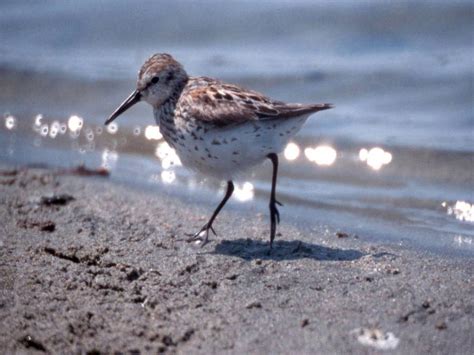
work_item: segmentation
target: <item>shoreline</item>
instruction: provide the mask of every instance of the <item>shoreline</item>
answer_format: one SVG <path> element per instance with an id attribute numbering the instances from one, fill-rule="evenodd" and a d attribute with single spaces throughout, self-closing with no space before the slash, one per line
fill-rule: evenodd
<path id="1" fill-rule="evenodd" d="M 457 202 L 470 202 L 468 191 L 472 178 L 464 168 L 470 158 L 466 152 L 455 158 L 449 154 L 440 159 L 440 152 L 418 151 L 419 156 L 412 161 L 405 160 L 415 151 L 391 150 L 397 161 L 382 171 L 374 171 L 353 154 L 355 147 L 351 150 L 337 148 L 342 161 L 330 167 L 321 167 L 307 160 L 303 153 L 294 161 L 281 160 L 278 191 L 280 198 L 284 199 L 284 219 L 304 229 L 311 231 L 314 225 L 322 226 L 358 235 L 373 242 L 397 244 L 441 254 L 470 257 L 474 256 L 471 220 L 464 220 L 457 214 L 469 211 L 455 211 Z M 219 201 L 213 199 L 218 193 L 219 182 L 196 177 L 186 169 L 178 166 L 170 169 L 171 174 L 166 174 L 164 166 L 167 159 L 156 156 L 156 150 L 164 141 L 147 140 L 130 132 L 121 132 L 114 135 L 104 133 L 92 142 L 87 141 L 85 136 L 93 127 L 84 127 L 79 138 L 74 139 L 66 135 L 53 138 L 39 136 L 26 121 L 10 132 L 0 131 L 0 145 L 4 150 L 0 164 L 61 170 L 76 167 L 82 164 L 89 166 L 111 166 L 112 171 L 111 179 L 115 183 L 123 183 L 134 188 L 143 189 L 174 191 L 174 196 L 186 202 L 192 197 L 191 203 L 209 205 L 212 209 Z M 238 207 L 239 212 L 257 209 L 261 214 L 266 212 L 269 187 L 269 169 L 267 161 L 267 166 L 260 166 L 236 183 L 252 183 L 252 191 L 243 191 L 243 199 L 254 199 L 249 205 Z M 415 168 L 418 161 L 426 161 L 424 168 Z M 117 143 L 127 140 L 125 145 L 117 147 Z M 23 134 L 26 127 L 30 135 Z M 301 143 L 300 148 L 301 153 L 305 145 Z M 437 171 L 432 166 L 441 167 Z M 297 188 L 301 183 L 305 188 Z M 461 172 L 453 175 L 453 171 Z"/>
<path id="2" fill-rule="evenodd" d="M 370 243 L 353 237 L 301 230 L 289 224 L 280 224 L 272 254 L 268 255 L 268 222 L 266 212 L 250 219 L 233 209 L 223 210 L 215 225 L 218 234 L 202 249 L 184 241 L 187 234 L 199 229 L 208 216 L 209 208 L 178 200 L 159 191 L 151 195 L 144 189 L 130 188 L 103 178 L 57 176 L 50 170 L 26 168 L 16 171 L 3 164 L 0 179 L 1 218 L 4 222 L 1 237 L 0 347 L 11 353 L 40 351 L 53 352 L 138 352 L 203 353 L 215 352 L 242 353 L 377 353 L 385 348 L 396 354 L 419 353 L 468 353 L 473 347 L 472 259 L 445 257 L 399 247 Z"/>

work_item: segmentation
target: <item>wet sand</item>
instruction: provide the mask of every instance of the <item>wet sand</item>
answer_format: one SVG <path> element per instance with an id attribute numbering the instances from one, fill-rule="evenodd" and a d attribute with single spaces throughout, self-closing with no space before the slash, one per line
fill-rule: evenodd
<path id="1" fill-rule="evenodd" d="M 0 346 L 7 353 L 43 352 L 64 353 L 154 353 L 158 352 L 181 353 L 379 353 L 386 349 L 395 354 L 468 354 L 474 349 L 472 260 L 465 258 L 445 258 L 434 254 L 364 242 L 353 235 L 327 233 L 321 228 L 311 232 L 283 223 L 273 253 L 268 255 L 268 224 L 266 210 L 257 216 L 245 215 L 230 208 L 225 209 L 216 221 L 215 228 L 219 235 L 203 248 L 185 242 L 186 233 L 196 231 L 205 221 L 211 210 L 175 199 L 159 191 L 153 192 L 112 183 L 105 177 L 58 176 L 50 170 L 20 169 L 4 166 L 0 170 Z"/>

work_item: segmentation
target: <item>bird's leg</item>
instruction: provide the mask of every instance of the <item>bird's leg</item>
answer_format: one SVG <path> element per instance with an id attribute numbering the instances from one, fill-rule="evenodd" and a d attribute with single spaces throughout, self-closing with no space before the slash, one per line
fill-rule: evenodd
<path id="1" fill-rule="evenodd" d="M 272 161 L 273 167 L 272 184 L 270 200 L 269 206 L 270 212 L 271 227 L 270 234 L 270 250 L 272 249 L 273 241 L 275 237 L 276 231 L 276 224 L 280 222 L 280 217 L 279 212 L 276 206 L 277 204 L 281 206 L 283 205 L 280 202 L 276 200 L 275 196 L 278 170 L 278 157 L 276 153 L 271 153 L 266 156 Z"/>
<path id="2" fill-rule="evenodd" d="M 227 190 L 223 199 L 216 208 L 208 222 L 200 229 L 200 231 L 193 235 L 188 241 L 190 242 L 199 240 L 203 241 L 201 247 L 208 243 L 209 231 L 212 231 L 216 235 L 217 235 L 212 226 L 214 220 L 217 216 L 228 200 L 231 196 L 234 190 L 234 184 L 230 179 L 227 183 Z M 200 235 L 204 232 L 204 236 Z"/>

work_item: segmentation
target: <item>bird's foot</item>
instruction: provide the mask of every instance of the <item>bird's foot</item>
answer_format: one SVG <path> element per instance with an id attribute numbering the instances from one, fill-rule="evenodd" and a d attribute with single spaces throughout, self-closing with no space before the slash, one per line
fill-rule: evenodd
<path id="1" fill-rule="evenodd" d="M 276 224 L 280 224 L 280 215 L 278 209 L 276 205 L 282 206 L 284 205 L 275 199 L 271 199 L 269 206 L 270 210 L 271 227 L 270 234 L 270 248 L 268 253 L 270 254 L 273 246 L 273 241 L 275 237 L 276 233 Z"/>
<path id="2" fill-rule="evenodd" d="M 280 223 L 280 215 L 277 207 L 275 206 L 277 205 L 282 206 L 284 205 L 275 199 L 270 202 L 270 212 L 272 220 L 275 219 L 278 224 Z"/>
<path id="3" fill-rule="evenodd" d="M 200 230 L 200 231 L 191 236 L 187 241 L 189 242 L 200 241 L 201 243 L 200 247 L 202 247 L 208 243 L 209 239 L 209 231 L 213 231 L 212 232 L 216 237 L 217 235 L 211 224 L 208 221 Z"/>

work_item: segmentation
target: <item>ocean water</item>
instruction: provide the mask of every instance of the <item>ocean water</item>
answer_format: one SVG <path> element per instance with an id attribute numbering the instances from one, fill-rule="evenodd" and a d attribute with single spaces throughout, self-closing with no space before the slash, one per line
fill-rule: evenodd
<path id="1" fill-rule="evenodd" d="M 450 254 L 474 256 L 474 119 L 473 100 L 474 6 L 472 1 L 228 1 L 85 1 L 3 1 L 0 5 L 0 113 L 0 160 L 18 164 L 46 164 L 57 167 L 70 167 L 85 161 L 89 167 L 105 166 L 112 170 L 111 179 L 162 191 L 205 204 L 209 209 L 218 202 L 223 186 L 190 173 L 180 165 L 154 128 L 151 109 L 143 104 L 128 111 L 110 131 L 102 127 L 103 121 L 134 88 L 136 73 L 145 59 L 155 52 L 169 52 L 181 61 L 190 74 L 213 76 L 261 91 L 275 98 L 290 102 L 331 102 L 336 108 L 314 115 L 282 155 L 278 192 L 285 207 L 281 209 L 283 222 L 300 224 L 303 228 L 346 232 L 374 241 L 395 243 Z M 228 209 L 240 209 L 248 213 L 266 212 L 271 165 L 266 164 L 239 180 L 236 197 Z"/>

